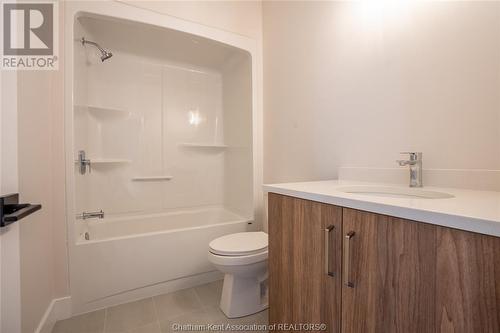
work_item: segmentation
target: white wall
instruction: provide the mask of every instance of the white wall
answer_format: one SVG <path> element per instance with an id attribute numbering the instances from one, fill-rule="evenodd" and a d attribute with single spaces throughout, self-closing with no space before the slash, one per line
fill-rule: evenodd
<path id="1" fill-rule="evenodd" d="M 19 189 L 21 202 L 41 203 L 43 208 L 22 222 L 20 226 L 21 292 L 21 300 L 22 332 L 34 332 L 52 299 L 66 295 L 69 291 L 67 272 L 67 258 L 65 216 L 65 203 L 63 119 L 63 57 L 60 57 L 59 71 L 18 71 L 18 97 L 17 113 L 18 119 L 18 165 Z M 62 51 L 63 15 L 59 24 L 61 28 L 59 42 Z M 62 14 L 63 8 L 61 3 L 60 8 Z"/>
<path id="2" fill-rule="evenodd" d="M 42 203 L 43 209 L 24 220 L 20 224 L 21 284 L 22 332 L 33 332 L 38 325 L 39 321 L 53 297 L 53 279 L 54 281 L 52 242 L 52 185 L 51 168 L 53 164 L 52 157 L 51 133 L 52 123 L 50 100 L 50 89 L 46 94 L 36 92 L 39 86 L 51 87 L 51 72 L 22 72 L 18 74 L 18 98 L 19 150 L 18 154 L 19 162 L 19 190 L 22 202 Z"/>
<path id="3" fill-rule="evenodd" d="M 399 151 L 423 151 L 424 167 L 439 169 L 500 169 L 500 2 L 427 2 L 407 1 L 381 7 L 374 1 L 356 2 L 263 2 L 264 40 L 265 182 L 279 182 L 336 178 L 339 166 L 376 167 L 394 167 Z"/>
<path id="4" fill-rule="evenodd" d="M 67 234 L 66 225 L 65 161 L 64 122 L 64 73 L 65 59 L 61 53 L 59 63 L 59 71 L 52 73 L 53 79 L 51 90 L 51 104 L 49 112 L 52 120 L 52 126 L 50 130 L 52 149 L 52 157 L 51 174 L 53 190 L 52 193 L 53 202 L 52 239 L 53 243 L 54 267 L 53 293 L 55 298 L 59 298 L 69 294 L 68 259 L 68 252 L 66 244 L 66 238 Z M 60 18 L 59 25 L 60 29 L 59 38 L 59 49 L 64 51 L 64 3 L 60 3 L 59 7 L 60 13 Z"/>
<path id="5" fill-rule="evenodd" d="M 15 223 L 0 230 L 0 332 L 21 332 L 21 297 L 19 227 L 19 223 Z M 0 71 L 0 195 L 18 192 L 17 125 L 17 73 L 13 71 Z"/>
<path id="6" fill-rule="evenodd" d="M 259 41 L 262 39 L 262 8 L 261 1 L 233 0 L 235 1 L 148 1 L 118 0 L 118 1 L 139 7 L 152 10 L 156 12 L 173 16 L 186 20 L 253 38 Z"/>

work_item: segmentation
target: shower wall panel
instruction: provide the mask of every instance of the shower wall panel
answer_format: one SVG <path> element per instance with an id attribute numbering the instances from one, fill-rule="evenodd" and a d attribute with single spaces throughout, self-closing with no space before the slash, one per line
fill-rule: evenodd
<path id="1" fill-rule="evenodd" d="M 74 73 L 86 83 L 86 93 L 75 108 L 75 151 L 84 150 L 92 163 L 92 173 L 83 175 L 76 173 L 78 190 L 77 203 L 78 211 L 94 211 L 102 209 L 107 214 L 119 214 L 156 212 L 194 206 L 223 205 L 224 197 L 224 150 L 216 148 L 202 149 L 192 145 L 224 144 L 224 130 L 222 106 L 222 77 L 220 73 L 179 64 L 161 63 L 145 58 L 115 52 L 114 57 L 105 62 L 87 55 L 85 70 Z M 166 177 L 173 178 L 148 180 L 143 178 Z"/>

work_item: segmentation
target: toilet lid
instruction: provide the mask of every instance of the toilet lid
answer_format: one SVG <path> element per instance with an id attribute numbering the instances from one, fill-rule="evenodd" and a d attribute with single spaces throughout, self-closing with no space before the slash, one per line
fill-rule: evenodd
<path id="1" fill-rule="evenodd" d="M 209 243 L 210 252 L 221 255 L 232 256 L 241 256 L 259 253 L 267 250 L 268 244 L 268 235 L 263 232 L 244 232 L 240 233 L 236 233 L 223 236 L 215 239 Z"/>

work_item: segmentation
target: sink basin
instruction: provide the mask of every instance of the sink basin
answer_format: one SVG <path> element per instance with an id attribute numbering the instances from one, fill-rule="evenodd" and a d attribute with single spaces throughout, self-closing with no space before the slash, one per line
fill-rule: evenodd
<path id="1" fill-rule="evenodd" d="M 348 193 L 365 195 L 381 197 L 400 198 L 430 199 L 440 199 L 453 198 L 454 196 L 448 193 L 422 189 L 416 188 L 408 188 L 392 186 L 361 185 L 353 185 L 351 186 L 345 186 L 337 188 L 337 190 L 343 192 Z"/>

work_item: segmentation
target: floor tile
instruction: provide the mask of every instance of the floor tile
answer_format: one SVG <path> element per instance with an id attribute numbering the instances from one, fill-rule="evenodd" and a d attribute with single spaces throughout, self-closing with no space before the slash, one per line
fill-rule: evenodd
<path id="1" fill-rule="evenodd" d="M 172 324 L 183 324 L 204 325 L 208 324 L 223 325 L 233 325 L 268 324 L 268 310 L 242 318 L 228 319 L 219 308 L 219 300 L 222 287 L 222 281 L 217 281 L 212 283 L 194 288 L 179 291 L 112 307 L 105 310 L 101 310 L 57 322 L 52 333 L 160 333 L 181 332 L 172 329 Z M 214 333 L 218 331 L 212 327 Z"/>
<path id="2" fill-rule="evenodd" d="M 212 320 L 220 321 L 225 322 L 227 321 L 227 318 L 222 311 L 218 305 L 213 306 L 204 308 L 204 310 L 208 318 L 209 318 Z"/>
<path id="3" fill-rule="evenodd" d="M 166 320 L 174 318 L 189 312 L 191 312 L 202 308 L 202 305 L 199 299 L 194 290 L 195 289 L 186 289 L 175 292 L 153 297 L 154 300 L 159 320 Z"/>
<path id="4" fill-rule="evenodd" d="M 124 331 L 135 329 L 151 323 L 157 322 L 157 318 L 152 298 L 149 298 L 141 300 L 116 306 L 108 308 L 106 314 L 105 333 L 121 333 Z"/>
<path id="5" fill-rule="evenodd" d="M 192 330 L 185 327 L 183 330 L 175 329 L 174 325 L 189 325 L 187 324 L 196 325 L 219 324 L 223 324 L 222 318 L 218 316 L 212 316 L 204 309 L 199 309 L 194 311 L 186 313 L 177 317 L 166 320 L 160 320 L 161 331 L 162 333 L 181 332 L 199 332 L 204 330 L 196 329 L 194 326 Z M 215 330 L 210 330 L 213 332 L 218 332 Z"/>
<path id="6" fill-rule="evenodd" d="M 194 289 L 204 307 L 217 306 L 221 303 L 220 302 L 222 292 L 223 280 L 220 280 L 207 284 L 195 287 Z"/>
<path id="7" fill-rule="evenodd" d="M 238 330 L 241 332 L 266 331 L 266 327 L 262 326 L 268 324 L 268 310 L 262 311 L 258 313 L 248 316 L 237 318 L 233 318 L 231 319 L 226 317 L 217 305 L 216 307 L 205 308 L 204 310 L 208 315 L 208 317 L 217 322 L 226 325 L 247 325 L 249 330 Z M 257 326 L 251 326 L 255 324 Z M 231 329 L 226 329 L 227 331 Z M 241 327 L 237 327 L 240 329 Z"/>
<path id="8" fill-rule="evenodd" d="M 102 333 L 104 329 L 105 314 L 105 310 L 100 310 L 92 312 L 85 314 L 76 316 L 65 320 L 59 321 L 56 323 L 52 332 L 53 333 Z"/>

